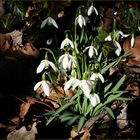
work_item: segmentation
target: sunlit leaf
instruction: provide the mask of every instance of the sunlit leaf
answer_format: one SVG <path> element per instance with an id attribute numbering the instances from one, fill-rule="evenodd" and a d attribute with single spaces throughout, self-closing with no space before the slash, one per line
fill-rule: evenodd
<path id="1" fill-rule="evenodd" d="M 105 109 L 112 118 L 115 119 L 115 116 L 111 108 L 107 107 Z"/>
<path id="2" fill-rule="evenodd" d="M 86 118 L 83 116 L 81 116 L 78 123 L 77 128 L 78 133 L 82 128 L 85 122 Z"/>

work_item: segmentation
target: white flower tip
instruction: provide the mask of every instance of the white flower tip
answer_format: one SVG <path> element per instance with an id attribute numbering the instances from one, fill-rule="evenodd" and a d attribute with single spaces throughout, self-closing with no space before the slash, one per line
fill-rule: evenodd
<path id="1" fill-rule="evenodd" d="M 131 48 L 135 47 L 134 46 L 134 42 L 135 44 L 134 39 L 134 37 L 132 37 L 131 40 Z"/>

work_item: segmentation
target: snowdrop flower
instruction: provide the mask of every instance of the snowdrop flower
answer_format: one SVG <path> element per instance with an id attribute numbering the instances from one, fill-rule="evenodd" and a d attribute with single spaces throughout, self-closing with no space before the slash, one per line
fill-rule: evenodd
<path id="1" fill-rule="evenodd" d="M 96 57 L 98 54 L 97 49 L 93 46 L 89 46 L 85 48 L 83 52 L 84 52 L 89 49 L 88 54 L 90 58 L 92 58 L 95 52 Z"/>
<path id="2" fill-rule="evenodd" d="M 114 31 L 114 32 L 113 36 L 111 33 L 105 38 L 105 42 L 106 41 L 118 40 L 121 35 L 121 38 L 124 38 L 129 36 L 129 34 L 125 34 L 121 31 Z"/>
<path id="3" fill-rule="evenodd" d="M 100 99 L 98 95 L 95 93 L 94 94 L 90 94 L 90 95 L 89 99 L 93 107 L 95 107 L 99 102 L 100 104 Z"/>
<path id="4" fill-rule="evenodd" d="M 45 24 L 52 25 L 56 28 L 58 29 L 58 26 L 56 22 L 52 17 L 49 17 L 45 19 L 42 23 L 40 27 L 41 29 L 45 27 L 43 26 L 47 25 Z"/>
<path id="5" fill-rule="evenodd" d="M 72 86 L 72 90 L 76 90 L 75 89 L 78 85 L 79 84 L 79 80 L 73 77 L 71 77 L 69 81 L 67 81 L 64 87 L 64 89 L 65 91 L 71 88 Z"/>
<path id="6" fill-rule="evenodd" d="M 120 45 L 117 41 L 115 41 L 113 42 L 115 47 L 117 47 L 116 51 L 115 52 L 116 55 L 119 56 L 121 52 L 122 49 Z"/>
<path id="7" fill-rule="evenodd" d="M 83 28 L 81 27 L 86 26 L 86 22 L 84 17 L 83 17 L 80 13 L 78 17 L 76 17 L 75 21 L 75 25 L 79 24 L 80 27 Z"/>
<path id="8" fill-rule="evenodd" d="M 66 70 L 67 68 L 69 69 L 72 67 L 70 66 L 76 67 L 76 62 L 75 57 L 70 55 L 70 54 L 65 53 L 65 54 L 59 57 L 58 61 L 60 64 L 62 68 Z"/>
<path id="9" fill-rule="evenodd" d="M 90 78 L 90 80 L 91 80 L 95 81 L 97 77 L 98 78 L 100 79 L 103 84 L 104 82 L 104 77 L 99 73 L 93 73 Z"/>
<path id="10" fill-rule="evenodd" d="M 88 10 L 88 15 L 89 17 L 92 13 L 93 12 L 95 11 L 95 13 L 98 17 L 98 12 L 96 8 L 92 5 L 91 5 Z"/>
<path id="11" fill-rule="evenodd" d="M 94 83 L 89 80 L 82 80 L 78 83 L 77 87 L 78 85 L 82 90 L 84 94 L 87 98 L 90 98 L 90 93 L 92 89 L 93 85 L 93 84 Z"/>
<path id="12" fill-rule="evenodd" d="M 50 65 L 54 71 L 57 71 L 57 69 L 54 63 L 48 60 L 42 60 L 37 68 L 36 74 L 37 73 L 39 73 L 43 71 L 43 69 L 48 68 Z"/>
<path id="13" fill-rule="evenodd" d="M 48 81 L 43 80 L 39 82 L 34 86 L 34 91 L 35 91 L 40 87 L 42 87 L 43 91 L 44 91 L 45 95 L 49 96 L 50 92 L 50 82 Z"/>
<path id="14" fill-rule="evenodd" d="M 74 45 L 72 41 L 68 38 L 67 37 L 62 41 L 60 49 L 64 49 L 64 47 L 70 45 L 71 48 L 74 49 Z"/>

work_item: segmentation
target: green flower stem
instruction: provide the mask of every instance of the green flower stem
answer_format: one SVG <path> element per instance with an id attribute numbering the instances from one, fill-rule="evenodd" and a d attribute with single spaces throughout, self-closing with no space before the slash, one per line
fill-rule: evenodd
<path id="1" fill-rule="evenodd" d="M 85 117 L 86 115 L 88 104 L 88 100 L 86 96 L 84 96 L 84 100 L 82 106 L 82 113 Z"/>
<path id="2" fill-rule="evenodd" d="M 81 103 L 80 98 L 81 100 L 81 90 L 79 88 L 77 92 L 78 96 L 77 101 L 78 105 L 79 113 L 82 114 L 82 110 Z"/>

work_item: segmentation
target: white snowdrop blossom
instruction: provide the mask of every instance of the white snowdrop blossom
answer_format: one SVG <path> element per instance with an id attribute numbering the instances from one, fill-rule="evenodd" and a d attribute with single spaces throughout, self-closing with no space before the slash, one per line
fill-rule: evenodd
<path id="1" fill-rule="evenodd" d="M 54 71 L 57 71 L 57 69 L 54 63 L 48 60 L 42 60 L 37 68 L 36 73 L 39 73 L 43 71 L 44 69 L 49 67 L 50 65 Z"/>
<path id="2" fill-rule="evenodd" d="M 110 34 L 105 38 L 105 42 L 106 41 L 118 40 L 121 36 L 121 38 L 125 38 L 129 36 L 131 34 L 125 34 L 121 31 L 117 31 L 119 30 L 113 32 L 113 36 L 112 33 L 108 33 Z"/>
<path id="3" fill-rule="evenodd" d="M 122 49 L 118 41 L 121 35 L 122 38 L 130 36 L 128 35 L 130 34 L 125 34 L 121 31 L 114 31 L 114 33 L 112 37 L 111 32 L 105 39 L 105 41 L 113 41 L 114 46 L 117 48 L 115 52 L 115 53 L 118 57 L 121 53 Z"/>
<path id="4" fill-rule="evenodd" d="M 79 84 L 79 80 L 73 77 L 71 77 L 69 81 L 67 81 L 64 87 L 64 89 L 65 91 L 71 88 L 73 89 L 71 90 L 75 90 L 75 89 L 78 85 Z"/>
<path id="5" fill-rule="evenodd" d="M 98 53 L 97 49 L 93 46 L 89 46 L 85 48 L 83 52 L 86 52 L 84 51 L 89 50 L 88 53 L 89 57 L 92 58 L 94 54 L 94 52 L 97 57 Z"/>
<path id="6" fill-rule="evenodd" d="M 60 49 L 64 49 L 64 47 L 70 45 L 71 48 L 74 49 L 74 45 L 72 41 L 68 38 L 67 37 L 62 41 Z"/>
<path id="7" fill-rule="evenodd" d="M 91 80 L 95 81 L 97 77 L 98 78 L 100 79 L 103 84 L 104 82 L 105 81 L 103 76 L 99 73 L 93 73 L 90 78 L 90 80 Z"/>
<path id="8" fill-rule="evenodd" d="M 98 12 L 96 8 L 92 5 L 89 7 L 87 14 L 88 12 L 88 16 L 90 16 L 94 11 L 95 13 L 98 17 Z"/>
<path id="9" fill-rule="evenodd" d="M 116 51 L 115 52 L 116 55 L 119 56 L 121 52 L 122 49 L 120 45 L 117 41 L 115 41 L 113 42 L 115 47 L 117 47 Z"/>
<path id="10" fill-rule="evenodd" d="M 70 69 L 72 66 L 75 67 L 76 67 L 76 62 L 75 57 L 69 54 L 65 53 L 65 54 L 59 57 L 58 61 L 61 67 L 66 70 L 67 69 L 71 70 Z"/>
<path id="11" fill-rule="evenodd" d="M 55 20 L 51 17 L 48 17 L 44 20 L 43 21 L 40 27 L 41 29 L 45 27 L 43 26 L 47 25 L 45 24 L 52 25 L 56 28 L 58 29 L 58 26 Z"/>
<path id="12" fill-rule="evenodd" d="M 45 95 L 49 96 L 50 92 L 50 82 L 48 81 L 43 80 L 39 82 L 34 86 L 34 91 L 35 91 L 40 87 L 42 87 L 43 91 L 44 91 Z"/>
<path id="13" fill-rule="evenodd" d="M 90 95 L 89 99 L 93 107 L 95 107 L 99 102 L 100 104 L 100 99 L 98 95 L 99 94 L 93 93 L 95 94 L 90 94 Z"/>
<path id="14" fill-rule="evenodd" d="M 77 25 L 77 24 L 82 28 L 84 26 L 86 26 L 86 22 L 84 17 L 83 17 L 80 13 L 78 17 L 76 17 L 75 21 L 75 25 Z"/>
<path id="15" fill-rule="evenodd" d="M 90 93 L 92 89 L 93 85 L 93 82 L 89 80 L 81 80 L 78 84 L 78 85 L 82 90 L 84 94 L 87 98 L 90 98 Z"/>

